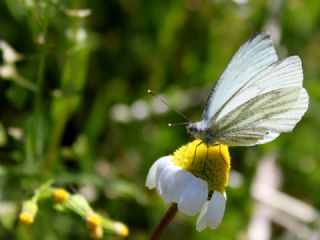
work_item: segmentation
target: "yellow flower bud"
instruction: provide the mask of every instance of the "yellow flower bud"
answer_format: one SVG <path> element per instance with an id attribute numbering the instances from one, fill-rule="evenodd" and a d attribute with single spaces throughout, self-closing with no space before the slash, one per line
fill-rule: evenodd
<path id="1" fill-rule="evenodd" d="M 86 223 L 88 228 L 90 229 L 94 229 L 98 227 L 101 227 L 102 223 L 102 219 L 101 216 L 95 213 L 92 213 L 88 215 L 86 219 Z"/>
<path id="2" fill-rule="evenodd" d="M 92 229 L 89 231 L 89 233 L 90 237 L 95 239 L 99 239 L 103 238 L 103 228 L 101 227 L 97 227 Z"/>
<path id="3" fill-rule="evenodd" d="M 36 213 L 37 215 L 38 207 L 35 201 L 31 200 L 27 200 L 29 201 L 25 201 L 23 204 L 21 213 L 19 214 L 19 218 L 20 222 L 26 225 L 30 225 L 33 224 Z"/>
<path id="4" fill-rule="evenodd" d="M 114 229 L 115 231 L 118 236 L 123 237 L 127 237 L 129 235 L 129 231 L 128 227 L 124 224 L 120 222 L 115 222 L 113 223 Z"/>
<path id="5" fill-rule="evenodd" d="M 34 217 L 28 212 L 23 212 L 19 214 L 19 219 L 21 223 L 25 225 L 29 225 L 33 224 L 34 220 Z"/>
<path id="6" fill-rule="evenodd" d="M 55 201 L 59 203 L 63 203 L 68 199 L 70 194 L 65 189 L 61 188 L 58 188 L 53 191 L 52 196 L 54 200 Z"/>

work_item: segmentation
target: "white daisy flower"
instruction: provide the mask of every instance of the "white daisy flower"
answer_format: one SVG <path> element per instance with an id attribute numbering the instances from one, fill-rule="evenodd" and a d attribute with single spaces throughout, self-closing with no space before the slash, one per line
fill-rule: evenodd
<path id="1" fill-rule="evenodd" d="M 204 144 L 200 144 L 201 140 L 195 140 L 180 148 L 172 155 L 163 157 L 157 160 L 150 168 L 146 181 L 146 186 L 150 189 L 156 188 L 158 193 L 166 203 L 176 203 L 178 210 L 187 215 L 191 216 L 200 212 L 196 226 L 197 231 L 201 231 L 207 227 L 214 229 L 218 227 L 223 217 L 226 204 L 226 199 L 225 188 L 227 185 L 230 167 L 230 158 L 227 145 L 208 146 Z"/>

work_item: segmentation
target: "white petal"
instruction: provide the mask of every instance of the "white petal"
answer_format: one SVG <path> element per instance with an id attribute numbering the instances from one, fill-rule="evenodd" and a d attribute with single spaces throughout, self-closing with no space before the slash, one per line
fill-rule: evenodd
<path id="1" fill-rule="evenodd" d="M 199 216 L 197 220 L 196 226 L 196 230 L 199 231 L 199 232 L 203 230 L 207 227 L 206 216 L 209 203 L 209 201 L 206 201 L 201 210 Z"/>
<path id="2" fill-rule="evenodd" d="M 156 184 L 157 177 L 162 170 L 164 166 L 168 165 L 168 162 L 172 161 L 170 156 L 166 156 L 159 159 L 153 164 L 149 170 L 146 181 L 146 188 L 147 186 L 150 190 L 151 189 L 155 188 Z M 160 170 L 157 169 L 159 168 Z M 159 172 L 158 174 L 156 173 Z"/>
<path id="3" fill-rule="evenodd" d="M 169 189 L 171 188 L 171 185 L 174 180 L 175 173 L 180 169 L 179 167 L 172 165 L 168 165 L 168 166 L 164 168 L 157 181 L 156 186 L 158 193 L 164 200 L 166 202 L 170 202 L 170 193 Z"/>
<path id="4" fill-rule="evenodd" d="M 163 179 L 167 179 L 165 177 L 169 172 L 169 174 L 173 171 L 174 171 L 175 166 L 171 161 L 166 164 L 167 165 L 163 164 L 159 164 L 159 167 L 157 168 L 156 175 L 156 189 L 158 194 L 161 195 L 163 190 L 166 186 L 165 186 L 167 183 L 168 182 Z"/>
<path id="5" fill-rule="evenodd" d="M 194 178 L 190 183 L 185 186 L 183 192 L 182 190 L 181 195 L 178 202 L 178 208 L 179 210 L 187 215 L 194 215 L 198 212 L 199 212 L 202 207 L 204 204 L 208 196 L 208 186 L 207 182 L 199 178 L 194 177 Z"/>
<path id="6" fill-rule="evenodd" d="M 226 203 L 226 198 L 225 194 L 223 194 L 217 191 L 215 191 L 209 203 L 206 216 L 206 222 L 208 226 L 212 229 L 216 229 L 221 222 L 222 219 L 224 214 Z"/>
<path id="7" fill-rule="evenodd" d="M 163 197 L 164 201 L 169 202 L 178 202 L 178 201 L 180 197 L 181 193 L 187 185 L 189 183 L 194 179 L 193 175 L 187 171 L 176 166 L 173 166 L 164 170 L 166 171 L 161 174 L 159 190 L 160 195 Z"/>

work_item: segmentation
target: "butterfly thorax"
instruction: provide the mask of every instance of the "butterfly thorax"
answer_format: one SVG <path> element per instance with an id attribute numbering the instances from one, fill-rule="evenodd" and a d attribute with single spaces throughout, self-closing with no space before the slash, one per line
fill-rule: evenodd
<path id="1" fill-rule="evenodd" d="M 200 122 L 191 123 L 187 126 L 187 130 L 189 134 L 191 134 L 194 138 L 199 139 L 208 144 L 211 145 L 217 140 L 215 136 L 212 132 L 212 129 L 210 128 L 210 124 L 204 121 L 198 121 Z"/>

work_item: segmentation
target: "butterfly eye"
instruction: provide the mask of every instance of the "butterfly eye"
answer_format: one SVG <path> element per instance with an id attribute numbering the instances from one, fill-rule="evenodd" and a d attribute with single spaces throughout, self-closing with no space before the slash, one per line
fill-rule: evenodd
<path id="1" fill-rule="evenodd" d="M 187 126 L 187 131 L 190 133 L 192 133 L 196 131 L 196 127 L 192 124 L 191 124 Z"/>

